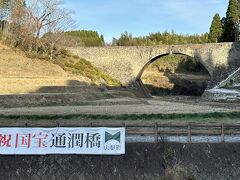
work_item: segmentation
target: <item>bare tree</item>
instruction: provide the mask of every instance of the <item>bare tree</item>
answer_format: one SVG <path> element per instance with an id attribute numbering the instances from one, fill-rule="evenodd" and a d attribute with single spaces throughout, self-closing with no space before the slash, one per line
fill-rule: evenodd
<path id="1" fill-rule="evenodd" d="M 11 0 L 0 0 L 0 32 L 4 39 L 8 34 L 9 30 L 9 19 L 11 11 Z"/>
<path id="2" fill-rule="evenodd" d="M 14 0 L 12 1 L 11 16 L 10 20 L 11 26 L 11 33 L 9 37 L 8 38 L 11 43 L 14 47 L 16 47 L 20 46 L 23 50 L 27 50 L 31 51 L 34 43 L 35 42 L 34 38 L 35 32 L 35 27 L 33 23 L 29 17 L 26 10 L 25 0 Z"/>
<path id="3" fill-rule="evenodd" d="M 73 27 L 73 22 L 71 18 L 71 16 L 72 12 L 62 8 L 60 8 L 61 2 L 60 0 L 29 0 L 27 6 L 26 11 L 26 15 L 31 28 L 34 32 L 33 32 L 35 39 L 35 44 L 42 47 L 47 45 L 47 51 L 48 51 L 50 55 L 50 59 L 52 59 L 53 58 L 54 50 L 55 49 L 57 44 L 64 39 L 64 34 L 63 32 Z"/>
<path id="4" fill-rule="evenodd" d="M 53 52 L 57 43 L 64 39 L 63 32 L 73 27 L 73 22 L 71 18 L 71 14 L 72 12 L 65 9 L 61 8 L 61 0 L 28 0 L 25 6 L 20 3 L 15 4 L 14 6 L 11 20 L 14 25 L 13 32 L 13 36 L 16 41 L 14 42 L 15 46 L 19 45 L 25 49 L 28 49 L 29 52 L 33 50 L 38 52 L 43 50 L 49 53 L 52 60 L 53 56 Z M 24 4 L 24 0 L 14 0 L 16 1 L 20 1 Z"/>
<path id="5" fill-rule="evenodd" d="M 74 27 L 74 23 L 71 18 L 71 11 L 61 8 L 61 1 L 59 0 L 0 0 L 0 34 L 3 34 L 4 40 L 5 40 L 15 47 L 19 47 L 25 51 L 46 53 L 49 55 L 51 60 L 60 50 L 56 47 L 65 43 L 67 38 L 64 32 Z"/>
<path id="6" fill-rule="evenodd" d="M 71 18 L 70 16 L 70 12 L 66 12 L 66 10 L 60 9 L 59 10 L 48 16 L 50 17 L 46 19 L 44 30 L 48 33 L 44 36 L 45 41 L 49 44 L 50 58 L 51 60 L 53 57 L 54 48 L 55 48 L 57 44 L 60 45 L 65 45 L 65 41 L 67 38 L 64 32 L 74 27 L 74 22 Z"/>
<path id="7" fill-rule="evenodd" d="M 6 20 L 7 20 L 7 19 L 9 16 L 10 9 L 10 5 L 11 1 L 9 0 L 0 0 L 0 19 L 3 20 L 3 19 Z"/>
<path id="8" fill-rule="evenodd" d="M 36 38 L 40 38 L 43 34 L 47 33 L 49 28 L 48 29 L 49 24 L 50 26 L 57 23 L 58 23 L 60 27 L 63 24 L 59 24 L 63 19 L 70 18 L 70 16 L 71 12 L 60 8 L 61 1 L 59 0 L 29 0 L 27 5 L 26 12 L 31 22 L 35 27 L 35 36 Z"/>
<path id="9" fill-rule="evenodd" d="M 64 45 L 68 44 L 68 46 L 71 41 L 68 37 L 64 32 L 64 28 L 66 28 L 66 29 L 72 26 L 73 24 L 73 22 L 67 19 L 66 20 L 63 26 L 59 27 L 58 28 L 58 23 L 49 25 L 49 31 L 44 37 L 44 41 L 48 44 L 49 48 L 50 59 L 53 59 L 54 52 L 54 48 L 55 49 L 60 46 L 66 46 Z"/>

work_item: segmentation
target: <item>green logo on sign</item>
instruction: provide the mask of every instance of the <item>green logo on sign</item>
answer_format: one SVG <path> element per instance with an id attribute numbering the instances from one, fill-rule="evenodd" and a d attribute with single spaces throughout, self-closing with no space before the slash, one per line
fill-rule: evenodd
<path id="1" fill-rule="evenodd" d="M 121 136 L 120 132 L 118 132 L 114 134 L 113 135 L 107 132 L 105 132 L 105 143 L 111 140 L 115 140 L 119 142 L 120 144 L 120 136 Z"/>

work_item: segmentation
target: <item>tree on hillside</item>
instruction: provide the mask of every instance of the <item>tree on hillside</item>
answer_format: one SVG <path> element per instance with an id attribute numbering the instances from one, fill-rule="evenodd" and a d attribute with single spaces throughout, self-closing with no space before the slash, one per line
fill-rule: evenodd
<path id="1" fill-rule="evenodd" d="M 10 15 L 10 9 L 11 1 L 9 0 L 0 0 L 0 35 L 2 36 L 6 36 L 7 33 L 8 35 L 9 25 L 8 27 L 8 22 Z"/>
<path id="2" fill-rule="evenodd" d="M 226 18 L 224 23 L 223 34 L 223 41 L 228 42 L 233 42 L 235 39 L 236 25 L 238 21 L 240 13 L 239 3 L 238 0 L 229 0 L 229 3 L 226 15 Z"/>
<path id="3" fill-rule="evenodd" d="M 32 25 L 29 23 L 28 22 L 26 16 L 26 7 L 25 0 L 14 0 L 13 2 L 12 0 L 11 11 L 11 16 L 9 20 L 11 25 L 10 34 L 6 37 L 12 46 L 16 47 L 20 45 L 28 46 L 28 42 L 33 42 L 32 33 Z"/>
<path id="4" fill-rule="evenodd" d="M 209 42 L 215 43 L 219 42 L 222 36 L 223 30 L 222 24 L 220 18 L 219 14 L 215 14 L 215 17 L 214 15 L 213 19 L 210 29 L 209 38 Z"/>
<path id="5" fill-rule="evenodd" d="M 138 45 L 135 38 L 133 38 L 132 34 L 127 32 L 124 32 L 124 34 L 123 32 L 117 42 L 117 45 L 120 46 L 133 46 Z"/>
<path id="6" fill-rule="evenodd" d="M 35 33 L 34 31 L 35 36 L 38 40 L 38 38 L 42 37 L 40 36 L 48 32 L 48 26 L 57 22 L 59 27 L 60 27 L 64 24 L 60 24 L 60 23 L 63 19 L 70 18 L 69 16 L 72 12 L 60 8 L 61 2 L 60 0 L 29 0 L 27 6 L 26 11 L 28 19 L 32 24 L 33 24 Z"/>
<path id="7" fill-rule="evenodd" d="M 0 20 L 2 21 L 3 20 L 7 20 L 7 19 L 9 16 L 10 9 L 10 5 L 11 1 L 9 0 L 0 0 Z"/>
<path id="8" fill-rule="evenodd" d="M 89 30 L 78 30 L 76 31 L 70 31 L 65 34 L 67 34 L 72 37 L 74 38 L 77 43 L 77 46 L 100 46 L 105 45 L 104 39 L 103 35 L 99 35 L 98 32 Z"/>
<path id="9" fill-rule="evenodd" d="M 133 37 L 131 33 L 126 32 L 121 34 L 120 38 L 119 39 L 113 38 L 112 43 L 112 45 L 125 46 L 146 46 L 159 45 L 163 45 L 186 44 L 196 44 L 207 43 L 208 41 L 208 33 L 203 34 L 199 35 L 197 34 L 191 35 L 187 35 L 177 34 L 173 31 L 169 33 L 169 32 L 166 31 L 162 33 L 161 32 L 153 33 L 151 33 L 147 36 Z"/>
<path id="10" fill-rule="evenodd" d="M 63 32 L 73 27 L 73 22 L 70 16 L 71 12 L 61 8 L 60 3 L 61 5 L 61 0 L 28 0 L 26 5 L 23 0 L 14 0 L 14 2 L 19 2 L 12 5 L 11 26 L 12 26 L 11 30 L 12 32 L 9 40 L 13 46 L 18 47 L 26 51 L 34 51 L 38 53 L 48 54 L 52 58 L 57 45 L 65 37 Z M 48 35 L 43 38 L 44 34 L 48 34 Z"/>
<path id="11" fill-rule="evenodd" d="M 106 45 L 105 44 L 104 36 L 102 35 L 100 36 L 102 43 L 102 45 Z"/>
<path id="12" fill-rule="evenodd" d="M 74 26 L 74 22 L 70 19 L 72 18 L 61 18 L 56 21 L 47 23 L 46 29 L 48 33 L 46 33 L 42 39 L 44 40 L 46 44 L 49 49 L 48 49 L 50 57 L 50 59 L 53 59 L 54 55 L 54 48 L 58 45 L 56 44 L 60 45 L 65 46 L 65 39 L 66 37 L 64 32 L 68 30 L 69 28 Z M 59 16 L 59 14 L 55 14 L 58 16 Z M 51 18 L 48 20 L 51 21 Z M 56 19 L 58 18 L 53 18 Z M 63 11 L 62 13 L 64 13 Z"/>

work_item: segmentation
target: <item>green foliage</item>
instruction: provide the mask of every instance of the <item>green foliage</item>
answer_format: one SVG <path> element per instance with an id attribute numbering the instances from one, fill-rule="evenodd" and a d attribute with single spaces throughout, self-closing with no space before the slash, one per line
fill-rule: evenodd
<path id="1" fill-rule="evenodd" d="M 168 72 L 166 71 L 181 73 L 190 73 L 197 74 L 208 73 L 206 69 L 199 63 L 197 63 L 195 59 L 191 57 L 184 55 L 176 55 L 172 54 L 174 55 L 169 55 L 162 57 L 158 60 L 157 60 L 149 66 L 151 67 L 150 68 L 158 67 L 156 68 L 161 72 Z"/>
<path id="2" fill-rule="evenodd" d="M 174 149 L 170 146 L 166 146 L 164 152 L 163 158 L 165 162 L 166 165 L 170 165 L 170 167 L 173 163 L 174 158 L 175 160 L 176 154 L 176 153 Z M 164 142 L 164 139 L 163 140 Z"/>
<path id="3" fill-rule="evenodd" d="M 105 43 L 104 36 L 102 35 L 100 36 L 103 46 Z"/>
<path id="4" fill-rule="evenodd" d="M 77 120 L 81 119 L 86 120 L 114 120 L 118 121 L 119 120 L 123 121 L 134 120 L 141 120 L 152 121 L 150 120 L 159 121 L 163 121 L 167 120 L 176 121 L 182 120 L 180 121 L 201 122 L 222 122 L 239 120 L 240 116 L 240 112 L 216 112 L 212 113 L 193 113 L 183 114 L 185 113 L 179 114 L 175 113 L 169 114 L 134 114 L 112 115 L 106 115 L 80 114 L 58 115 L 6 115 L 0 114 L 0 120 L 19 120 L 23 119 L 28 120 L 54 120 L 61 119 L 68 120 L 73 119 L 71 120 L 77 119 Z"/>
<path id="5" fill-rule="evenodd" d="M 208 33 L 207 33 L 200 35 L 194 34 L 196 35 L 181 35 L 177 34 L 173 31 L 170 33 L 166 31 L 162 33 L 159 32 L 155 33 L 151 33 L 147 36 L 139 37 L 133 37 L 131 33 L 126 32 L 122 33 L 119 39 L 113 38 L 112 43 L 112 45 L 125 46 L 143 46 L 143 45 L 147 46 L 156 45 L 160 45 L 164 44 L 165 45 L 184 44 L 198 44 L 207 43 L 208 41 Z"/>
<path id="6" fill-rule="evenodd" d="M 115 45 L 122 46 L 134 46 L 138 45 L 136 39 L 133 38 L 131 33 L 125 32 L 123 33 L 122 33 L 119 39 L 115 42 L 117 44 Z"/>
<path id="7" fill-rule="evenodd" d="M 64 48 L 61 48 L 59 51 L 59 53 L 63 56 L 67 57 L 68 55 L 68 58 L 71 54 L 70 51 Z"/>
<path id="8" fill-rule="evenodd" d="M 226 17 L 223 23 L 224 23 L 223 41 L 228 42 L 233 42 L 235 40 L 235 36 L 236 24 L 238 20 L 240 15 L 240 11 L 239 4 L 238 0 L 229 0 L 229 3 L 226 15 Z"/>
<path id="9" fill-rule="evenodd" d="M 210 29 L 209 38 L 209 42 L 214 43 L 215 43 L 219 42 L 222 36 L 223 30 L 223 29 L 221 21 L 219 14 L 215 14 L 215 17 L 214 15 L 213 19 Z"/>
<path id="10" fill-rule="evenodd" d="M 77 55 L 73 55 L 71 56 L 75 59 L 79 59 L 80 57 Z"/>
<path id="11" fill-rule="evenodd" d="M 107 85 L 116 86 L 122 85 L 120 83 L 120 82 L 112 78 L 107 74 L 100 70 L 94 66 L 88 61 L 82 58 L 81 58 L 76 62 L 67 60 L 67 61 L 64 62 L 64 65 L 67 69 L 68 70 L 77 75 L 79 75 L 84 76 L 88 78 L 93 82 L 98 83 L 102 83 L 104 80 Z M 74 57 L 75 61 L 77 57 Z"/>
<path id="12" fill-rule="evenodd" d="M 50 58 L 48 54 L 41 53 L 41 54 L 34 52 L 27 52 L 25 53 L 26 57 L 27 57 L 31 59 L 37 59 L 46 60 L 50 60 Z"/>
<path id="13" fill-rule="evenodd" d="M 177 68 L 179 63 L 186 58 L 186 56 L 176 55 L 167 55 L 162 57 L 158 60 L 157 60 L 150 65 L 150 68 L 157 68 L 159 72 L 165 72 L 169 71 L 174 73 Z"/>
<path id="14" fill-rule="evenodd" d="M 95 31 L 80 30 L 78 31 L 73 31 L 65 32 L 69 35 L 74 38 L 77 43 L 78 46 L 101 46 L 105 45 L 104 39 L 103 35 L 98 36 L 100 35 Z"/>

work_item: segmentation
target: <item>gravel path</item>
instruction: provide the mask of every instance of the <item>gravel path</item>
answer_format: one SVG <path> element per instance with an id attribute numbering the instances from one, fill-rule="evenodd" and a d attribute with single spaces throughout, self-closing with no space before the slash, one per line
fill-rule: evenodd
<path id="1" fill-rule="evenodd" d="M 223 112 L 233 112 L 240 111 L 240 106 L 234 106 L 228 107 L 228 105 L 224 106 L 214 106 L 211 104 L 203 104 L 196 102 L 187 103 L 177 102 L 171 102 L 159 100 L 149 99 L 151 100 L 147 100 L 148 104 L 140 104 L 122 105 L 124 104 L 118 105 L 105 105 L 97 106 L 99 105 L 77 106 L 69 106 L 47 107 L 28 107 L 18 108 L 0 109 L 0 114 L 9 115 L 49 115 L 56 114 L 60 115 L 75 114 L 107 114 L 111 115 L 128 114 L 161 114 L 184 113 L 200 113 Z"/>

